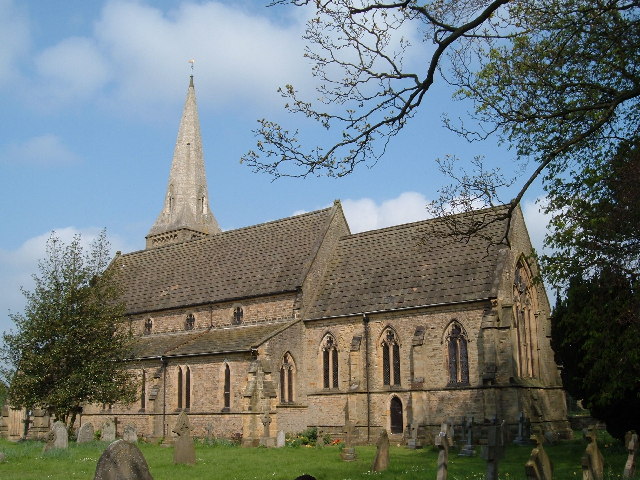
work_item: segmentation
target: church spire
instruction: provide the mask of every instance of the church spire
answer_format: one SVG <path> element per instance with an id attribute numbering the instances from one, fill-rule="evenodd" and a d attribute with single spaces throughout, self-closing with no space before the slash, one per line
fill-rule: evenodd
<path id="1" fill-rule="evenodd" d="M 191 74 L 185 103 L 176 141 L 164 206 L 155 223 L 146 238 L 146 247 L 151 248 L 167 244 L 178 243 L 221 231 L 215 218 L 210 210 L 198 113 L 193 78 Z"/>

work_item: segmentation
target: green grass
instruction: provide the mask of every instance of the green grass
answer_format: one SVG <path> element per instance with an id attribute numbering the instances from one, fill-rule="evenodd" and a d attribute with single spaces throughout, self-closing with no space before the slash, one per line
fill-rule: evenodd
<path id="1" fill-rule="evenodd" d="M 390 447 L 390 469 L 382 473 L 369 472 L 375 453 L 375 447 L 356 447 L 358 459 L 349 463 L 341 461 L 337 447 L 303 447 L 275 449 L 198 445 L 196 450 L 197 462 L 195 466 L 174 465 L 172 461 L 172 448 L 141 442 L 140 447 L 156 480 L 188 479 L 193 480 L 292 480 L 303 473 L 313 474 L 318 480 L 376 480 L 399 479 L 415 480 L 436 479 L 437 451 L 430 447 L 419 450 L 409 450 L 403 447 Z M 65 480 L 93 478 L 97 461 L 107 443 L 100 442 L 78 445 L 70 442 L 70 449 L 42 453 L 43 444 L 38 442 L 11 443 L 0 439 L 0 451 L 6 454 L 7 460 L 0 464 L 0 480 L 56 479 Z M 554 465 L 555 479 L 581 479 L 580 460 L 586 444 L 579 439 L 545 447 Z M 479 480 L 484 478 L 485 462 L 479 457 L 458 457 L 457 452 L 452 450 L 449 459 L 449 480 Z M 524 465 L 532 449 L 525 447 L 509 446 L 500 465 L 500 480 L 524 479 Z M 605 458 L 605 479 L 620 479 L 627 455 L 621 445 L 604 439 L 599 445 Z"/>

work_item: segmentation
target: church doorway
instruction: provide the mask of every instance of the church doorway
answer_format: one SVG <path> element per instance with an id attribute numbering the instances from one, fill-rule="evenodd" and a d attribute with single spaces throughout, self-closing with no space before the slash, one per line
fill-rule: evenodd
<path id="1" fill-rule="evenodd" d="M 390 405 L 390 430 L 392 434 L 399 434 L 403 433 L 403 409 L 401 400 L 399 398 L 394 396 L 391 400 Z"/>

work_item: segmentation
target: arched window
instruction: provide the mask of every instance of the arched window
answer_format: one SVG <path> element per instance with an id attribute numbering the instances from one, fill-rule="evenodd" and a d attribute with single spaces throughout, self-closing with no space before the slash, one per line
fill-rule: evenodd
<path id="1" fill-rule="evenodd" d="M 291 354 L 287 352 L 284 354 L 280 371 L 280 399 L 281 403 L 294 403 L 294 392 L 295 370 L 295 365 Z"/>
<path id="2" fill-rule="evenodd" d="M 335 339 L 332 334 L 327 334 L 324 338 L 322 345 L 323 380 L 323 386 L 325 389 L 332 388 L 339 388 L 339 363 L 337 345 Z"/>
<path id="3" fill-rule="evenodd" d="M 141 410 L 145 410 L 146 406 L 146 374 L 145 370 L 142 370 L 141 381 L 141 387 L 140 406 Z"/>
<path id="4" fill-rule="evenodd" d="M 228 364 L 225 364 L 224 381 L 224 406 L 223 411 L 227 412 L 230 411 L 231 395 L 230 368 Z"/>
<path id="5" fill-rule="evenodd" d="M 191 390 L 191 381 L 190 368 L 186 366 L 185 381 L 185 408 L 188 409 L 190 408 L 191 400 L 190 394 Z"/>
<path id="6" fill-rule="evenodd" d="M 191 330 L 194 328 L 195 322 L 195 316 L 192 314 L 188 314 L 185 320 L 185 330 Z"/>
<path id="7" fill-rule="evenodd" d="M 536 315 L 538 311 L 537 300 L 537 294 L 530 270 L 522 258 L 517 264 L 514 276 L 513 297 L 514 307 L 514 328 L 516 333 L 518 372 L 521 377 L 536 377 L 539 371 L 538 358 L 538 338 Z"/>
<path id="8" fill-rule="evenodd" d="M 178 367 L 177 387 L 177 391 L 178 409 L 190 409 L 191 399 L 190 393 L 191 391 L 191 379 L 190 368 L 186 367 L 184 371 L 183 371 L 182 367 Z"/>
<path id="9" fill-rule="evenodd" d="M 381 343 L 383 362 L 383 385 L 394 385 L 396 386 L 401 384 L 400 355 L 400 350 L 396 335 L 392 328 L 388 328 L 383 334 Z"/>
<path id="10" fill-rule="evenodd" d="M 448 386 L 458 386 L 469 385 L 468 352 L 468 342 L 461 326 L 457 321 L 452 322 L 446 337 L 446 347 L 449 376 Z"/>
<path id="11" fill-rule="evenodd" d="M 153 326 L 153 321 L 151 318 L 147 318 L 145 321 L 144 326 L 144 334 L 151 334 Z"/>

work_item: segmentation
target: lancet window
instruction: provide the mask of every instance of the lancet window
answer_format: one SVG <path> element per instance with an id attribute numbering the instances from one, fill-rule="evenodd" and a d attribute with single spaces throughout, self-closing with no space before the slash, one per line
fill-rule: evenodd
<path id="1" fill-rule="evenodd" d="M 193 330 L 193 329 L 195 325 L 195 316 L 192 314 L 188 314 L 185 320 L 185 330 Z"/>
<path id="2" fill-rule="evenodd" d="M 280 403 L 294 403 L 294 396 L 295 368 L 295 364 L 290 353 L 288 352 L 284 354 L 280 371 Z"/>
<path id="3" fill-rule="evenodd" d="M 224 398 L 224 404 L 223 411 L 227 412 L 230 410 L 231 402 L 231 391 L 230 372 L 230 368 L 228 364 L 225 364 L 224 379 L 224 390 L 223 394 Z"/>
<path id="4" fill-rule="evenodd" d="M 332 388 L 339 388 L 339 360 L 336 340 L 333 335 L 327 334 L 324 338 L 322 345 L 323 382 L 323 386 L 325 389 Z"/>
<path id="5" fill-rule="evenodd" d="M 393 329 L 389 328 L 383 333 L 381 343 L 383 371 L 383 384 L 391 386 L 392 385 L 396 386 L 401 384 L 400 346 L 397 339 L 397 336 Z"/>
<path id="6" fill-rule="evenodd" d="M 178 409 L 189 409 L 191 402 L 191 377 L 190 368 L 186 367 L 183 372 L 182 367 L 178 367 L 177 384 L 177 399 Z"/>
<path id="7" fill-rule="evenodd" d="M 524 261 L 520 260 L 517 265 L 514 276 L 513 297 L 514 307 L 514 325 L 517 347 L 518 372 L 521 377 L 536 377 L 539 371 L 538 358 L 538 343 L 537 320 L 536 316 L 538 313 L 537 294 L 530 271 Z"/>
<path id="8" fill-rule="evenodd" d="M 460 386 L 469 385 L 468 347 L 468 340 L 460 324 L 455 320 L 449 328 L 448 334 L 446 336 L 446 348 L 448 371 L 449 377 L 448 386 Z"/>

